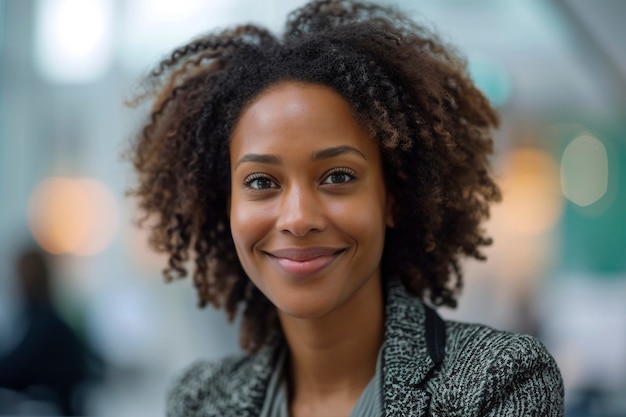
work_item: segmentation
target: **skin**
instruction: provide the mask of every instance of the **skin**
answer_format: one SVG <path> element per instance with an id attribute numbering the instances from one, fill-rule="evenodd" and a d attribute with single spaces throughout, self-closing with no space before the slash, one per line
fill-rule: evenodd
<path id="1" fill-rule="evenodd" d="M 381 262 L 386 228 L 394 226 L 391 214 L 393 202 L 385 187 L 378 143 L 355 120 L 348 102 L 330 88 L 313 84 L 284 82 L 267 89 L 245 108 L 233 132 L 230 143 L 231 195 L 229 211 L 231 231 L 239 259 L 248 276 L 275 306 L 290 349 L 289 369 L 290 413 L 295 417 L 318 415 L 348 415 L 375 371 L 376 357 L 382 343 L 384 318 L 381 276 Z"/>

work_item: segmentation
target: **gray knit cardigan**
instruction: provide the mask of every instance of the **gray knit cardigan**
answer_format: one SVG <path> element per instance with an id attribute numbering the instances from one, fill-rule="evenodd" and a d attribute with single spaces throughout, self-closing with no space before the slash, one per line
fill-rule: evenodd
<path id="1" fill-rule="evenodd" d="M 443 321 L 417 298 L 410 296 L 399 282 L 392 280 L 387 284 L 385 334 L 383 349 L 383 374 L 381 398 L 384 405 L 384 415 L 388 417 L 416 417 L 420 416 L 459 417 L 481 416 L 520 417 L 524 416 L 553 417 L 563 416 L 563 384 L 559 370 L 554 360 L 541 343 L 533 337 L 494 330 L 486 326 L 448 321 Z M 249 417 L 258 416 L 263 405 L 267 385 L 278 354 L 284 347 L 284 338 L 277 336 L 254 355 L 236 355 L 217 362 L 202 361 L 192 365 L 177 379 L 168 396 L 167 417 Z"/>

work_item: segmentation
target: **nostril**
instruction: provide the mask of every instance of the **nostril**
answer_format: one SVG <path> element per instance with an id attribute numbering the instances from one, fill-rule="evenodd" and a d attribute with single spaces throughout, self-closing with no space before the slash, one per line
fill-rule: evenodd
<path id="1" fill-rule="evenodd" d="M 315 190 L 306 185 L 292 183 L 286 188 L 282 196 L 276 227 L 283 233 L 288 233 L 294 236 L 302 237 L 312 232 L 318 232 L 325 229 L 326 223 L 323 204 L 318 199 Z"/>

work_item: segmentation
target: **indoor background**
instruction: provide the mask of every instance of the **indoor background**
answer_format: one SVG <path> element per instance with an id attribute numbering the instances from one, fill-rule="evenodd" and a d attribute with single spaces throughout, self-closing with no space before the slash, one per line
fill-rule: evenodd
<path id="1" fill-rule="evenodd" d="M 65 321 L 91 348 L 100 365 L 98 375 L 83 390 L 86 416 L 163 416 L 166 390 L 174 374 L 197 358 L 217 358 L 238 350 L 236 325 L 227 324 L 223 312 L 198 308 L 189 278 L 166 285 L 160 274 L 166 260 L 148 249 L 145 233 L 133 226 L 135 203 L 123 194 L 134 182 L 132 170 L 119 156 L 146 116 L 147 106 L 132 110 L 123 104 L 138 92 L 138 81 L 164 54 L 198 34 L 237 23 L 255 22 L 280 32 L 286 13 L 304 2 L 297 0 L 0 0 L 0 355 L 11 350 L 22 331 L 14 259 L 25 246 L 38 245 L 51 255 L 54 283 L 54 301 Z M 397 0 L 378 3 L 396 5 L 437 31 L 466 56 L 471 76 L 502 114 L 501 128 L 495 133 L 494 169 L 504 193 L 504 202 L 496 207 L 487 227 L 495 240 L 487 263 L 468 262 L 464 294 L 456 311 L 441 309 L 442 315 L 457 320 L 482 322 L 503 329 L 532 333 L 541 339 L 555 356 L 565 379 L 567 416 L 626 416 L 626 24 L 626 0 Z"/>

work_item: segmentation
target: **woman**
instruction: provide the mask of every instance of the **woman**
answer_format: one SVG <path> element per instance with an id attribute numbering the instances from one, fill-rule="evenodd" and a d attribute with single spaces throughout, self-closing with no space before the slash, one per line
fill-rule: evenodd
<path id="1" fill-rule="evenodd" d="M 151 117 L 135 141 L 131 154 L 140 181 L 134 192 L 147 216 L 156 218 L 151 237 L 152 246 L 170 256 L 165 278 L 184 276 L 193 260 L 193 278 L 202 305 L 209 303 L 225 309 L 231 320 L 242 309 L 241 344 L 248 354 L 193 365 L 177 380 L 168 400 L 168 416 L 529 416 L 562 416 L 562 381 L 554 360 L 537 340 L 480 326 L 444 321 L 421 300 L 454 307 L 461 284 L 461 257 L 484 258 L 480 248 L 491 243 L 480 226 L 489 213 L 489 205 L 501 196 L 489 172 L 488 156 L 493 149 L 489 129 L 497 124 L 497 115 L 466 74 L 464 62 L 433 35 L 399 13 L 381 7 L 338 0 L 311 2 L 289 16 L 284 37 L 278 38 L 258 27 L 249 25 L 202 37 L 173 52 L 147 78 L 156 97 Z"/>

